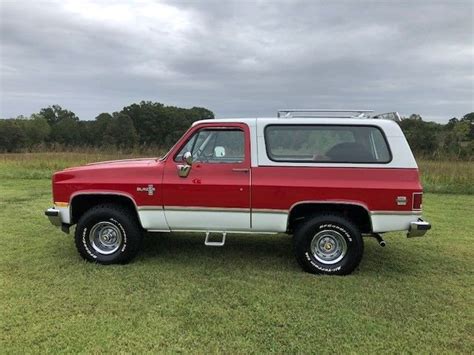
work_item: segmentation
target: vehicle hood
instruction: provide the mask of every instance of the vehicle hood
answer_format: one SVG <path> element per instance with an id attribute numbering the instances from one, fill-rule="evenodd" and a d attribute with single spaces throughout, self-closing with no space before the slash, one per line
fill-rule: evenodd
<path id="1" fill-rule="evenodd" d="M 159 158 L 141 158 L 137 159 L 130 159 L 116 160 L 97 162 L 88 164 L 81 166 L 73 167 L 64 169 L 63 171 L 68 172 L 84 170 L 95 170 L 106 169 L 129 168 L 134 168 L 147 167 L 159 163 Z"/>
<path id="2" fill-rule="evenodd" d="M 53 195 L 56 201 L 69 201 L 72 194 L 78 191 L 90 191 L 94 190 L 105 191 L 118 191 L 133 194 L 138 186 L 150 184 L 155 184 L 158 186 L 161 182 L 164 165 L 164 161 L 153 158 L 145 159 L 131 159 L 100 162 L 66 169 L 54 173 L 52 177 L 53 187 Z"/>

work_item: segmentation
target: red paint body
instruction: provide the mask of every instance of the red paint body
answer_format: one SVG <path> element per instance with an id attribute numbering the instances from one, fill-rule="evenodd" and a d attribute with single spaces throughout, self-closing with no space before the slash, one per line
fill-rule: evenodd
<path id="1" fill-rule="evenodd" d="M 189 130 L 171 152 L 166 160 L 163 178 L 163 198 L 164 206 L 205 207 L 217 207 L 250 209 L 250 170 L 246 173 L 237 169 L 250 169 L 250 150 L 249 129 L 247 125 L 241 124 L 230 124 L 225 127 L 241 128 L 244 132 L 245 136 L 245 160 L 241 163 L 228 163 L 224 164 L 208 163 L 194 163 L 188 178 L 180 178 L 177 173 L 177 165 L 183 163 L 174 161 L 174 157 L 180 150 L 183 144 L 192 136 L 195 131 L 204 127 L 223 127 L 219 125 L 205 124 L 207 125 L 200 125 Z"/>
<path id="2" fill-rule="evenodd" d="M 252 207 L 257 209 L 264 208 L 271 208 L 288 210 L 291 206 L 300 201 L 337 201 L 352 202 L 362 204 L 370 211 L 411 211 L 411 197 L 413 192 L 418 192 L 422 190 L 417 169 L 352 168 L 333 168 L 277 167 L 258 167 L 252 169 Z M 395 199 L 401 195 L 407 196 L 408 200 L 406 206 L 398 206 Z"/>
<path id="3" fill-rule="evenodd" d="M 195 131 L 204 127 L 223 127 L 223 124 L 206 123 L 192 127 L 172 149 L 164 160 L 148 159 L 107 162 L 69 169 L 53 174 L 53 194 L 55 202 L 71 203 L 72 199 L 77 194 L 110 192 L 130 197 L 137 206 L 165 206 L 235 208 L 247 210 L 254 209 L 263 209 L 290 210 L 294 204 L 303 201 L 334 201 L 351 202 L 365 206 L 370 211 L 412 211 L 412 193 L 422 191 L 417 169 L 319 167 L 251 167 L 250 158 L 250 135 L 248 125 L 228 122 L 224 127 L 237 127 L 244 131 L 246 140 L 245 151 L 245 160 L 241 163 L 222 164 L 210 163 L 194 163 L 188 177 L 182 178 L 177 175 L 177 165 L 182 163 L 174 161 L 174 157 Z M 145 186 L 153 184 L 156 190 L 152 196 L 144 192 L 137 192 L 137 186 Z M 397 205 L 396 200 L 398 196 L 407 196 L 407 204 L 402 206 Z"/>

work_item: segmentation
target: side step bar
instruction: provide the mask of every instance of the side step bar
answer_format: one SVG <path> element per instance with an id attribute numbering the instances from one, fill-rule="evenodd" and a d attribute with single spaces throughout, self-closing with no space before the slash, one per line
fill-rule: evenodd
<path id="1" fill-rule="evenodd" d="M 207 246 L 211 246 L 218 247 L 224 246 L 226 237 L 226 232 L 222 232 L 222 237 L 221 241 L 209 241 L 211 232 L 206 232 L 205 242 L 203 243 Z"/>

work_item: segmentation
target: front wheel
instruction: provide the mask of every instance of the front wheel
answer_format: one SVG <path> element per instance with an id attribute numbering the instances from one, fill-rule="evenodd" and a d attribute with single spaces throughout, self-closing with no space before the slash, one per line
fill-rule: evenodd
<path id="1" fill-rule="evenodd" d="M 142 233 L 135 215 L 126 209 L 116 205 L 107 204 L 96 206 L 87 211 L 80 219 L 77 225 L 75 233 L 75 241 L 76 247 L 82 257 L 89 261 L 104 264 L 125 263 L 131 260 L 138 252 L 142 238 Z"/>
<path id="2" fill-rule="evenodd" d="M 361 233 L 355 225 L 349 220 L 340 215 L 332 214 L 326 215 L 318 215 L 311 218 L 298 227 L 294 235 L 294 248 L 297 261 L 305 271 L 317 274 L 328 274 L 343 275 L 350 274 L 360 263 L 363 253 L 363 241 Z"/>

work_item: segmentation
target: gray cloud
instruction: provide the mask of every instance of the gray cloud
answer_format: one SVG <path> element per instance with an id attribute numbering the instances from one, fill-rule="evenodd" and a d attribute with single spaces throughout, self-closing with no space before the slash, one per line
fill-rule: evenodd
<path id="1" fill-rule="evenodd" d="M 125 0 L 109 1 L 44 1 L 28 2 L 5 0 L 0 4 L 0 118 L 35 113 L 42 107 L 57 103 L 75 112 L 83 119 L 91 119 L 101 112 L 117 111 L 126 105 L 141 100 L 151 100 L 184 107 L 207 106 L 219 116 L 273 115 L 281 107 L 371 108 L 380 111 L 397 110 L 407 115 L 416 112 L 428 119 L 442 121 L 474 110 L 474 37 L 472 1 L 403 1 L 397 2 L 357 1 L 280 1 L 232 2 L 214 1 L 158 2 L 150 0 L 131 2 Z"/>

